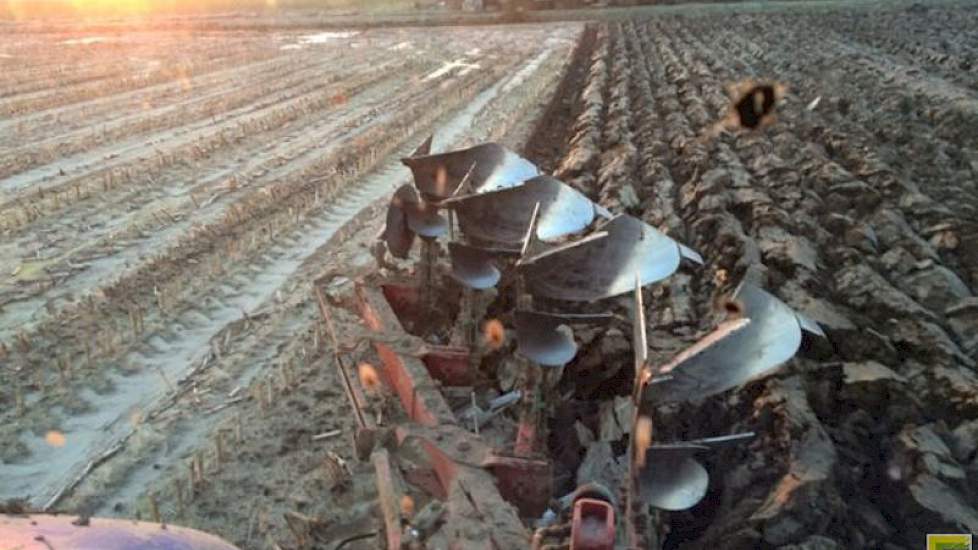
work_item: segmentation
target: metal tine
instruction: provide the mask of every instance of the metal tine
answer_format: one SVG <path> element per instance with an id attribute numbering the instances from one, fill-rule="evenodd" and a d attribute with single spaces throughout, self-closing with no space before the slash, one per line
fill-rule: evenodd
<path id="1" fill-rule="evenodd" d="M 474 172 L 478 163 L 477 161 L 473 161 L 469 169 L 452 194 L 444 201 L 439 201 L 439 204 L 443 204 L 446 201 L 476 194 L 474 189 L 472 189 L 472 175 Z"/>
<path id="2" fill-rule="evenodd" d="M 704 261 L 702 257 L 699 253 L 692 249 L 686 246 L 681 243 L 678 243 L 681 256 L 699 265 L 703 265 Z"/>
<path id="3" fill-rule="evenodd" d="M 513 390 L 491 400 L 489 404 L 489 411 L 498 411 L 506 408 L 518 402 L 522 399 L 522 390 Z"/>
<path id="4" fill-rule="evenodd" d="M 827 336 L 819 324 L 815 321 L 801 314 L 796 312 L 795 315 L 801 328 L 805 331 L 811 334 L 825 338 Z"/>
<path id="5" fill-rule="evenodd" d="M 646 367 L 648 359 L 648 348 L 646 323 L 640 273 L 635 272 L 635 284 L 633 300 L 633 340 L 634 370 L 636 378 L 636 389 L 640 387 L 640 382 L 642 374 Z"/>
<path id="6" fill-rule="evenodd" d="M 753 431 L 740 433 L 696 439 L 687 441 L 686 443 L 697 445 L 701 445 L 712 448 L 716 448 L 721 447 L 739 444 L 747 440 L 753 439 L 756 435 Z"/>
<path id="7" fill-rule="evenodd" d="M 536 230 L 540 207 L 540 202 L 535 204 L 523 241 L 523 244 L 520 253 L 520 258 L 517 262 L 517 265 L 521 265 L 525 258 L 534 253 L 538 253 L 543 246 L 536 237 Z"/>
<path id="8" fill-rule="evenodd" d="M 490 401 L 487 409 L 483 409 L 477 406 L 471 406 L 459 414 L 459 420 L 462 425 L 466 425 L 470 423 L 474 423 L 480 428 L 492 419 L 519 402 L 522 398 L 522 392 L 519 390 L 514 390 L 502 395 L 501 395 Z"/>

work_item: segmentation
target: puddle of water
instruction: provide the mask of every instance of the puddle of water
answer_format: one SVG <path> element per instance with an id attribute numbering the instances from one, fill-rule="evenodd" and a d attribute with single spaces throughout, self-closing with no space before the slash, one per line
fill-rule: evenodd
<path id="1" fill-rule="evenodd" d="M 294 244 L 273 250 L 266 261 L 242 288 L 219 290 L 204 316 L 195 311 L 184 314 L 182 323 L 170 323 L 174 327 L 182 327 L 176 336 L 169 339 L 155 338 L 154 352 L 145 355 L 134 351 L 127 359 L 142 367 L 140 371 L 126 376 L 112 375 L 114 390 L 106 395 L 96 395 L 87 390 L 83 397 L 99 406 L 95 412 L 72 417 L 61 427 L 67 441 L 65 446 L 53 450 L 45 444 L 42 437 L 28 436 L 24 440 L 32 452 L 33 460 L 21 464 L 5 465 L 0 473 L 0 499 L 29 495 L 32 506 L 43 506 L 93 458 L 132 434 L 135 428 L 130 420 L 134 411 L 141 409 L 150 411 L 168 397 L 171 385 L 181 378 L 210 351 L 210 341 L 227 325 L 242 318 L 243 312 L 253 312 L 270 300 L 317 250 L 323 247 L 335 233 L 351 216 L 384 197 L 411 177 L 398 160 L 412 151 L 417 143 L 407 143 L 385 163 L 337 200 L 319 217 L 296 229 L 292 234 L 300 236 Z M 483 91 L 465 107 L 437 128 L 433 145 L 436 150 L 445 150 L 462 139 L 478 114 L 513 81 L 514 77 L 500 81 Z M 243 380 L 253 378 L 267 363 L 255 360 L 254 367 L 243 375 Z M 549 53 L 548 48 L 528 63 L 537 68 Z M 200 435 L 206 435 L 205 420 L 200 423 Z M 197 440 L 187 437 L 187 445 Z"/>

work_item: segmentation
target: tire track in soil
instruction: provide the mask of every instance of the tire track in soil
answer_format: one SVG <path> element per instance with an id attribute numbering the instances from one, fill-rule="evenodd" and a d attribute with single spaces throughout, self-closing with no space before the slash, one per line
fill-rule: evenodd
<path id="1" fill-rule="evenodd" d="M 67 47 L 59 41 L 53 42 L 49 35 L 34 42 L 31 49 L 14 50 L 11 63 L 17 63 L 14 69 L 3 71 L 0 75 L 0 98 L 5 99 L 30 93 L 49 92 L 53 90 L 52 82 L 58 82 L 70 87 L 98 82 L 137 72 L 140 67 L 136 63 L 157 56 L 161 50 L 175 58 L 185 58 L 185 49 L 191 43 L 183 39 L 163 43 L 157 39 L 150 42 L 129 43 L 127 63 L 121 64 L 115 59 L 101 63 L 92 61 L 92 49 Z M 227 51 L 236 52 L 249 40 L 232 38 L 233 42 L 223 41 L 221 50 L 215 49 L 216 55 L 208 59 L 230 59 L 235 54 L 222 53 Z M 58 59 L 45 63 L 38 58 L 47 59 L 51 48 L 60 49 Z M 32 59 L 30 68 L 23 68 L 22 59 Z M 21 39 L 13 37 L 15 45 L 22 45 Z M 1 43 L 10 52 L 10 43 Z"/>
<path id="2" fill-rule="evenodd" d="M 210 338 L 228 324 L 240 320 L 241 313 L 265 301 L 306 258 L 322 245 L 335 228 L 335 219 L 328 218 L 320 223 L 294 230 L 296 236 L 307 235 L 297 242 L 280 249 L 289 252 L 284 258 L 276 256 L 275 248 L 262 252 L 257 261 L 244 270 L 245 279 L 232 280 L 229 285 L 219 285 L 216 289 L 216 301 L 203 313 L 190 311 L 170 323 L 179 328 L 174 339 L 151 338 L 149 347 L 131 359 L 147 365 L 165 364 L 172 368 L 190 364 L 192 355 L 208 351 Z M 382 176 L 361 190 L 354 190 L 349 196 L 349 204 L 340 201 L 332 215 L 344 220 L 353 215 L 363 206 L 370 203 L 390 190 L 389 178 Z M 91 420 L 96 425 L 108 422 L 103 427 L 115 429 L 124 424 L 123 418 L 133 402 L 146 402 L 143 398 L 114 403 L 103 396 L 98 397 L 101 407 L 108 406 L 117 418 L 102 408 Z M 149 384 L 155 377 L 153 369 L 144 369 L 144 373 L 128 376 L 113 395 L 123 395 L 130 391 L 137 396 L 139 388 L 154 386 L 159 389 L 159 380 Z M 490 89 L 486 98 L 475 102 L 476 111 L 484 105 L 498 89 L 498 85 Z M 465 125 L 456 121 L 454 132 Z M 236 283 L 245 286 L 244 290 L 234 288 Z M 213 291 L 208 293 L 213 299 Z"/>
<path id="3" fill-rule="evenodd" d="M 270 167 L 257 166 L 254 178 L 246 178 L 247 174 L 242 174 L 241 185 L 233 192 L 206 206 L 195 215 L 134 240 L 136 246 L 119 250 L 116 243 L 113 256 L 97 261 L 97 269 L 71 281 L 72 285 L 61 285 L 55 289 L 56 297 L 63 291 L 92 288 L 86 284 L 93 282 L 98 283 L 107 279 L 115 282 L 101 288 L 118 287 L 128 276 L 137 274 L 144 268 L 144 263 L 136 261 L 157 250 L 174 250 L 185 243 L 187 238 L 198 238 L 190 233 L 220 222 L 241 205 L 238 197 L 247 198 L 254 195 L 256 187 L 267 187 L 302 175 L 330 156 L 338 152 L 338 148 L 317 149 L 318 144 L 323 142 L 334 143 L 364 122 L 375 124 L 382 122 L 375 114 L 382 105 L 398 101 L 407 101 L 411 98 L 426 93 L 423 88 L 415 88 L 396 96 L 384 95 L 398 78 L 393 76 L 393 82 L 369 89 L 373 99 L 363 98 L 343 109 L 347 116 L 336 118 L 331 116 L 321 120 L 327 125 L 314 132 L 303 131 L 303 144 L 282 142 L 275 147 L 291 150 L 285 157 L 271 157 L 274 161 Z M 15 313 L 30 306 L 37 306 L 45 297 L 14 304 L 9 308 Z M 9 323 L 8 330 L 23 330 L 23 324 Z M 113 269 L 126 269 L 112 278 Z M 45 331 L 43 319 L 38 332 Z M 51 321 L 58 321 L 52 315 Z M 277 169 L 274 164 L 282 164 Z M 61 348 L 67 346 L 63 341 Z"/>
<path id="4" fill-rule="evenodd" d="M 107 90 L 107 94 L 95 96 L 88 100 L 11 117 L 0 120 L 0 144 L 9 146 L 22 143 L 40 141 L 40 135 L 52 140 L 72 130 L 81 130 L 95 124 L 103 126 L 130 116 L 131 106 L 148 104 L 156 105 L 168 100 L 178 103 L 193 97 L 189 92 L 210 89 L 232 77 L 242 75 L 254 75 L 278 69 L 283 66 L 283 55 L 269 58 L 259 58 L 254 61 L 191 76 L 185 79 L 175 73 L 170 80 L 153 86 L 117 93 Z"/>
<path id="5" fill-rule="evenodd" d="M 55 162 L 62 157 L 79 153 L 122 137 L 135 137 L 154 130 L 167 129 L 259 101 L 262 97 L 287 92 L 293 88 L 311 87 L 316 84 L 312 78 L 339 61 L 319 55 L 286 61 L 276 58 L 266 63 L 207 74 L 184 83 L 178 82 L 162 86 L 159 95 L 150 95 L 144 91 L 131 97 L 106 96 L 97 106 L 90 104 L 70 110 L 19 120 L 16 124 L 30 127 L 28 132 L 0 132 L 0 145 L 12 148 L 0 159 L 0 165 L 13 166 L 13 159 L 22 158 L 15 170 L 22 171 L 42 163 Z M 10 169 L 0 173 L 0 179 L 15 174 Z M 280 99 L 289 99 L 291 95 L 285 94 Z M 31 160 L 30 165 L 24 162 L 24 157 Z"/>
<path id="6" fill-rule="evenodd" d="M 222 113 L 216 117 L 200 120 L 181 126 L 152 133 L 145 136 L 134 136 L 124 140 L 106 144 L 55 162 L 30 169 L 0 180 L 0 192 L 4 193 L 0 207 L 6 209 L 20 197 L 19 191 L 51 193 L 56 189 L 68 187 L 75 181 L 115 169 L 122 169 L 132 163 L 146 158 L 147 149 L 160 150 L 167 153 L 193 141 L 219 135 L 226 130 L 231 130 L 238 124 L 260 117 L 269 112 L 283 112 L 323 95 L 323 90 L 312 89 L 285 99 L 269 98 Z M 392 60 L 371 68 L 372 72 L 396 65 Z M 339 83 L 346 73 L 333 74 Z M 304 84 L 299 84 L 300 91 L 309 88 Z M 60 174 L 71 174 L 66 181 Z"/>
<path id="7" fill-rule="evenodd" d="M 266 52 L 264 59 L 255 57 L 254 53 L 220 55 L 201 59 L 183 60 L 174 67 L 166 66 L 138 77 L 121 78 L 117 75 L 61 89 L 56 86 L 37 92 L 8 98 L 0 102 L 0 118 L 4 118 L 73 104 L 86 101 L 94 97 L 105 96 L 105 92 L 116 93 L 129 93 L 170 81 L 176 78 L 184 78 L 221 70 L 229 64 L 246 63 L 259 63 L 273 57 L 282 55 L 280 51 Z M 108 89 L 102 91 L 103 86 Z"/>
<path id="8" fill-rule="evenodd" d="M 347 105 L 319 122 L 326 123 L 302 128 L 302 142 L 294 142 L 300 131 L 294 128 L 282 140 L 262 139 L 275 144 L 266 146 L 260 155 L 247 151 L 240 155 L 246 165 L 221 170 L 196 183 L 191 192 L 199 195 L 231 175 L 238 182 L 235 190 L 221 194 L 221 198 L 202 208 L 198 208 L 192 217 L 185 217 L 181 212 L 197 206 L 195 199 L 183 197 L 182 202 L 174 205 L 172 200 L 184 186 L 180 180 L 170 181 L 166 178 L 154 183 L 150 193 L 140 189 L 125 197 L 114 201 L 122 210 L 114 213 L 99 205 L 92 205 L 89 220 L 101 218 L 105 220 L 98 228 L 85 233 L 89 244 L 71 250 L 70 254 L 61 256 L 61 263 L 72 267 L 72 260 L 88 263 L 85 268 L 73 268 L 57 285 L 31 298 L 23 298 L 8 306 L 7 318 L 26 318 L 44 308 L 50 313 L 55 301 L 70 297 L 87 288 L 94 288 L 99 281 L 116 279 L 123 266 L 135 264 L 150 251 L 172 242 L 192 225 L 200 225 L 224 213 L 230 200 L 264 181 L 289 175 L 284 170 L 295 172 L 302 167 L 300 156 L 313 151 L 319 142 L 326 142 L 350 120 L 376 110 L 380 96 L 386 89 L 400 86 L 380 83 L 371 88 L 374 100 L 354 94 Z M 79 214 L 77 207 L 74 214 L 53 221 L 73 235 Z M 140 216 L 152 226 L 133 230 L 126 227 L 130 219 Z M 6 336 L 10 338 L 13 330 L 24 331 L 26 324 L 10 321 Z M 375 65 L 374 70 L 380 74 L 395 75 L 400 71 Z M 171 219 L 173 223 L 157 229 L 158 219 Z M 49 233 L 51 229 L 43 229 L 33 224 L 30 235 L 42 231 Z M 216 162 L 230 153 L 223 149 L 220 155 L 213 155 Z M 198 165 L 193 172 L 198 174 L 210 170 Z M 98 249 L 111 249 L 110 255 L 99 254 Z M 282 169 L 276 169 L 275 165 L 288 161 Z M 348 112 L 353 105 L 357 105 L 357 110 Z M 46 257 L 54 252 L 45 251 Z"/>
<path id="9" fill-rule="evenodd" d="M 183 170 L 160 179 L 149 191 L 138 189 L 116 201 L 107 208 L 102 204 L 93 204 L 84 210 L 74 209 L 45 226 L 33 225 L 25 235 L 43 233 L 51 236 L 76 234 L 83 218 L 90 229 L 82 232 L 87 242 L 64 252 L 38 248 L 47 256 L 54 254 L 60 261 L 51 268 L 64 264 L 70 268 L 67 276 L 60 277 L 58 284 L 4 306 L 0 340 L 10 340 L 15 332 L 26 331 L 44 320 L 44 313 L 60 301 L 69 300 L 102 281 L 119 279 L 127 268 L 134 269 L 151 251 L 170 246 L 194 226 L 203 225 L 225 214 L 235 198 L 262 184 L 287 175 L 283 170 L 299 171 L 301 163 L 288 163 L 279 168 L 285 154 L 308 153 L 315 150 L 346 124 L 378 106 L 394 77 L 384 71 L 385 65 L 379 65 L 363 93 L 351 96 L 348 105 L 321 118 L 303 120 L 303 126 L 289 129 L 289 134 L 280 140 L 268 140 L 260 151 L 248 150 L 240 151 L 241 164 L 222 167 L 196 166 L 193 172 L 207 175 L 196 180 L 186 178 Z M 190 193 L 198 195 L 212 193 L 209 203 L 198 208 Z M 214 165 L 226 163 L 224 150 L 212 156 Z M 234 177 L 236 188 L 223 191 L 219 186 Z M 155 227 L 160 219 L 172 221 L 163 227 Z M 73 260 L 80 262 L 78 268 L 71 268 Z M 299 135 L 303 138 L 300 144 L 292 140 Z M 134 223 L 142 225 L 133 230 L 129 227 Z"/>

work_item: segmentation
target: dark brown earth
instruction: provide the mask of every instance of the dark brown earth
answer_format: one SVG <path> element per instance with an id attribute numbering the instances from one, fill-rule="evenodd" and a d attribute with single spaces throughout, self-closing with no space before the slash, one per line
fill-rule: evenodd
<path id="1" fill-rule="evenodd" d="M 704 268 L 680 273 L 646 294 L 653 360 L 665 361 L 707 327 L 714 298 L 746 276 L 822 324 L 828 341 L 811 341 L 779 374 L 697 404 L 661 411 L 655 422 L 660 438 L 697 437 L 739 431 L 757 432 L 754 442 L 710 459 L 711 489 L 706 499 L 691 511 L 664 515 L 666 548 L 921 548 L 926 533 L 978 531 L 978 462 L 975 439 L 978 434 L 978 300 L 973 293 L 978 284 L 978 72 L 974 70 L 976 8 L 941 9 L 917 7 L 874 13 L 736 15 L 728 17 L 668 17 L 589 26 L 588 77 L 559 108 L 574 115 L 556 175 L 612 209 L 632 212 L 698 250 L 708 262 Z M 760 133 L 741 132 L 704 140 L 729 103 L 723 86 L 748 78 L 771 79 L 790 88 L 776 124 Z M 631 353 L 627 340 L 618 332 L 587 344 L 567 371 L 575 374 L 579 411 L 594 410 L 585 398 L 609 390 L 593 376 L 617 360 L 626 365 Z"/>

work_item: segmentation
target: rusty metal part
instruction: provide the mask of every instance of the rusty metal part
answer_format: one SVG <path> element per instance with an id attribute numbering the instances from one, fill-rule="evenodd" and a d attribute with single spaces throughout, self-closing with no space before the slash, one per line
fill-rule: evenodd
<path id="1" fill-rule="evenodd" d="M 705 496 L 709 482 L 709 476 L 706 470 L 694 457 L 696 453 L 708 449 L 704 446 L 686 443 L 665 445 L 653 445 L 646 450 L 645 465 L 638 472 L 638 482 L 642 500 L 646 505 L 665 510 L 674 511 L 686 510 L 694 506 Z"/>
<path id="2" fill-rule="evenodd" d="M 536 236 L 543 240 L 552 240 L 581 231 L 591 224 L 596 215 L 596 205 L 585 196 L 559 180 L 549 176 L 537 176 L 526 181 L 520 186 L 495 191 L 447 199 L 441 204 L 453 209 L 457 213 L 461 230 L 466 237 L 482 243 L 492 243 L 504 245 L 518 245 L 523 241 L 535 204 L 539 202 L 540 208 Z"/>
<path id="3" fill-rule="evenodd" d="M 492 509 L 502 523 L 490 528 L 499 530 L 499 537 L 513 537 L 517 531 L 524 542 L 529 538 L 515 514 L 509 515 L 509 507 L 500 496 L 517 506 L 523 514 L 540 514 L 550 501 L 552 474 L 550 461 L 498 455 L 477 436 L 460 427 L 425 365 L 413 355 L 397 352 L 392 344 L 375 339 L 374 346 L 381 360 L 381 380 L 398 396 L 404 410 L 417 425 L 409 429 L 403 425 L 397 429 L 400 442 L 410 436 L 419 438 L 437 475 L 443 494 L 449 501 L 449 513 L 463 513 L 458 507 L 475 506 L 484 511 Z M 376 333 L 395 332 L 402 330 L 390 306 L 381 293 L 357 283 L 356 292 L 359 312 L 369 328 Z M 479 504 L 451 503 L 468 494 Z M 497 541 L 500 548 L 517 547 Z M 495 484 L 488 475 L 489 471 L 495 476 Z M 487 538 L 483 543 L 490 545 Z"/>
<path id="4" fill-rule="evenodd" d="M 515 186 L 539 174 L 538 168 L 530 162 L 515 153 L 496 143 L 485 143 L 466 149 L 437 154 L 405 158 L 401 161 L 412 170 L 416 187 L 426 199 L 436 201 L 448 198 L 455 194 L 464 179 L 468 179 L 467 183 L 476 193 L 480 193 Z"/>
<path id="5" fill-rule="evenodd" d="M 120 550 L 238 550 L 234 546 L 215 536 L 191 529 L 164 524 L 105 518 L 90 518 L 79 522 L 77 516 L 31 515 L 0 515 L 0 548 L 24 550 L 79 549 Z"/>
<path id="6" fill-rule="evenodd" d="M 647 404 L 658 404 L 698 399 L 724 391 L 769 374 L 795 354 L 801 344 L 802 326 L 794 311 L 774 296 L 748 283 L 742 283 L 734 293 L 733 300 L 742 311 L 740 318 L 726 322 L 661 368 L 659 373 L 671 375 L 671 379 L 655 385 L 654 389 L 647 390 L 642 400 Z"/>
<path id="7" fill-rule="evenodd" d="M 515 318 L 518 352 L 525 357 L 540 365 L 551 367 L 560 367 L 571 361 L 576 354 L 578 347 L 574 339 L 572 330 L 563 319 L 545 313 L 532 311 L 515 311 Z"/>
<path id="8" fill-rule="evenodd" d="M 474 376 L 470 364 L 470 357 L 471 353 L 468 348 L 459 346 L 439 346 L 426 344 L 420 354 L 420 358 L 427 368 L 431 376 L 445 386 L 449 387 L 458 386 L 470 386 L 474 381 Z"/>
<path id="9" fill-rule="evenodd" d="M 501 273 L 494 263 L 490 254 L 479 248 L 456 242 L 450 242 L 448 246 L 452 268 L 451 276 L 462 284 L 476 290 L 484 290 L 495 286 L 499 281 Z"/>
<path id="10" fill-rule="evenodd" d="M 562 510 L 570 509 L 578 499 L 585 498 L 603 500 L 615 506 L 618 500 L 614 493 L 604 485 L 600 483 L 591 481 L 580 485 L 572 492 L 557 500 Z"/>
<path id="11" fill-rule="evenodd" d="M 375 482 L 378 492 L 379 507 L 384 521 L 384 528 L 388 550 L 401 550 L 401 542 L 402 530 L 400 508 L 400 495 L 395 482 L 388 451 L 382 448 L 373 452 L 371 458 L 375 471 Z"/>
<path id="12" fill-rule="evenodd" d="M 457 426 L 440 426 L 433 428 L 401 425 L 394 431 L 401 446 L 411 439 L 419 443 L 426 453 L 438 479 L 439 493 L 451 501 L 452 493 L 459 490 L 457 484 L 461 480 L 467 493 L 480 492 L 479 508 L 486 510 L 486 506 L 501 507 L 507 518 L 509 506 L 500 497 L 518 508 L 523 516 L 531 517 L 540 515 L 550 502 L 552 467 L 549 461 L 529 459 L 498 454 L 478 436 Z M 514 515 L 518 530 L 525 533 L 525 529 Z"/>
<path id="13" fill-rule="evenodd" d="M 480 464 L 489 470 L 495 477 L 499 492 L 508 501 L 513 503 L 524 517 L 539 517 L 548 507 L 553 491 L 552 483 L 553 473 L 553 466 L 549 459 L 508 456 L 493 454 Z"/>
<path id="14" fill-rule="evenodd" d="M 373 448 L 377 427 L 372 417 L 364 412 L 367 408 L 367 401 L 360 388 L 352 382 L 350 374 L 344 360 L 336 334 L 334 322 L 320 285 L 317 283 L 314 287 L 320 315 L 324 322 L 325 330 L 333 351 L 334 362 L 344 390 L 351 407 L 357 427 L 354 437 L 354 441 L 358 458 L 364 461 Z"/>
<path id="15" fill-rule="evenodd" d="M 619 215 L 600 228 L 604 236 L 595 236 L 558 246 L 529 257 L 522 258 L 518 264 L 530 292 L 535 295 L 553 299 L 572 301 L 592 301 L 621 294 L 633 290 L 635 273 L 639 274 L 642 286 L 652 283 L 671 275 L 678 267 L 684 252 L 679 244 L 647 224 L 631 216 Z"/>
<path id="16" fill-rule="evenodd" d="M 444 398 L 432 381 L 428 370 L 419 358 L 412 355 L 398 353 L 390 343 L 374 339 L 374 347 L 382 363 L 380 370 L 381 377 L 386 386 L 392 389 L 399 398 L 404 410 L 414 421 L 426 426 L 436 426 L 440 424 L 455 424 L 455 419 Z M 389 304 L 380 293 L 371 290 L 358 283 L 355 288 L 360 316 L 371 330 L 377 333 L 400 330 L 400 324 Z"/>
<path id="17" fill-rule="evenodd" d="M 614 508 L 606 501 L 597 499 L 581 498 L 574 503 L 572 517 L 570 550 L 610 550 L 614 548 L 616 526 Z"/>

